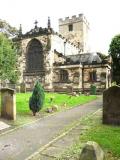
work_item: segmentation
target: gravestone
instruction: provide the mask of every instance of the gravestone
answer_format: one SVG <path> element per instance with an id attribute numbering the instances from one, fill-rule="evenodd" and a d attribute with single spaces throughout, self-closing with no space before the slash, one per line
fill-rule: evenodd
<path id="1" fill-rule="evenodd" d="M 120 125 L 120 87 L 118 86 L 113 86 L 104 91 L 103 96 L 103 123 L 106 124 Z"/>
<path id="2" fill-rule="evenodd" d="M 26 85 L 23 81 L 20 85 L 20 92 L 22 93 L 26 93 Z"/>
<path id="3" fill-rule="evenodd" d="M 89 141 L 88 141 L 83 148 L 81 152 L 79 160 L 104 160 L 104 153 L 100 146 L 95 142 Z"/>
<path id="4" fill-rule="evenodd" d="M 73 93 L 73 86 L 71 85 L 67 85 L 67 93 Z"/>
<path id="5" fill-rule="evenodd" d="M 15 90 L 8 88 L 2 88 L 1 91 L 1 117 L 2 117 L 7 119 L 16 120 L 16 97 Z"/>

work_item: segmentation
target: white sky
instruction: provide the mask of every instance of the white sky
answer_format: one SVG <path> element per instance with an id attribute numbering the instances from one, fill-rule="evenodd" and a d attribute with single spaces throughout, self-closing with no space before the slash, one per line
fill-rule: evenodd
<path id="1" fill-rule="evenodd" d="M 63 18 L 68 16 L 77 15 L 81 13 L 83 13 L 89 22 L 90 24 L 90 47 L 92 51 L 99 51 L 104 52 L 104 53 L 108 51 L 109 45 L 113 36 L 120 33 L 120 0 L 0 0 L 0 19 L 6 20 L 8 22 L 13 26 L 19 28 L 19 24 L 22 24 L 24 32 L 28 31 L 35 26 L 33 24 L 36 19 L 39 23 L 38 26 L 45 27 L 47 26 L 47 19 L 49 15 L 51 18 L 51 24 L 55 31 L 58 31 L 58 20 L 59 18 Z"/>

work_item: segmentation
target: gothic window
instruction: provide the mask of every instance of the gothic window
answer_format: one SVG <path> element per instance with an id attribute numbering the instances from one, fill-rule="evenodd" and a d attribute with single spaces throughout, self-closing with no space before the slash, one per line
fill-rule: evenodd
<path id="1" fill-rule="evenodd" d="M 27 52 L 26 57 L 27 64 L 26 68 L 28 72 L 35 71 L 37 71 L 43 69 L 43 51 L 42 44 L 36 39 L 32 39 L 29 43 L 27 48 Z"/>
<path id="2" fill-rule="evenodd" d="M 73 26 L 74 25 L 70 24 L 68 26 L 69 31 L 73 31 Z"/>
<path id="3" fill-rule="evenodd" d="M 97 81 L 97 75 L 95 70 L 91 72 L 89 72 L 89 79 L 92 83 L 93 82 Z"/>
<path id="4" fill-rule="evenodd" d="M 68 72 L 65 70 L 61 70 L 60 73 L 60 81 L 63 82 L 67 82 L 68 80 Z"/>

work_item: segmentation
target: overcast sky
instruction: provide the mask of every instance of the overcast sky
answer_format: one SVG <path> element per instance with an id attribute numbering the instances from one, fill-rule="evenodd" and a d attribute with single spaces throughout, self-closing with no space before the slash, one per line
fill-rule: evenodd
<path id="1" fill-rule="evenodd" d="M 59 18 L 63 18 L 68 16 L 77 15 L 81 13 L 83 13 L 89 22 L 90 24 L 90 43 L 91 51 L 96 51 L 107 52 L 108 50 L 111 39 L 113 36 L 120 33 L 120 0 L 0 0 L 0 19 L 2 19 L 8 21 L 11 25 L 16 27 L 19 28 L 19 24 L 22 24 L 24 32 L 29 31 L 33 26 L 34 28 L 34 21 L 37 19 L 39 23 L 38 26 L 46 27 L 47 25 L 47 17 L 50 16 L 51 18 L 51 24 L 55 31 L 58 31 L 58 20 Z"/>

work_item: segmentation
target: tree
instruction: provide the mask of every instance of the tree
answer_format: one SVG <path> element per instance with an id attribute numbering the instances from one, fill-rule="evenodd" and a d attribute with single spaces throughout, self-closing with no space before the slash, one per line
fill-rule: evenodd
<path id="1" fill-rule="evenodd" d="M 18 77 L 17 61 L 18 57 L 17 52 L 17 50 L 13 44 L 12 40 L 8 39 L 4 34 L 0 33 L 0 80 L 7 80 L 14 83 L 17 81 Z"/>
<path id="2" fill-rule="evenodd" d="M 109 50 L 109 52 L 112 58 L 113 64 L 112 63 L 113 77 L 113 81 L 116 81 L 117 84 L 120 84 L 120 34 L 118 35 L 117 35 L 114 37 L 113 38 L 110 45 Z"/>
<path id="3" fill-rule="evenodd" d="M 34 88 L 32 95 L 29 100 L 29 106 L 30 110 L 32 110 L 34 117 L 36 114 L 36 112 L 40 112 L 39 111 L 43 106 L 45 98 L 44 90 L 39 82 L 40 81 L 37 81 Z"/>
<path id="4" fill-rule="evenodd" d="M 1 20 L 0 18 L 0 32 L 3 33 L 8 37 L 13 37 L 17 35 L 18 35 L 18 30 L 14 27 L 12 27 L 9 23 L 4 20 Z"/>

